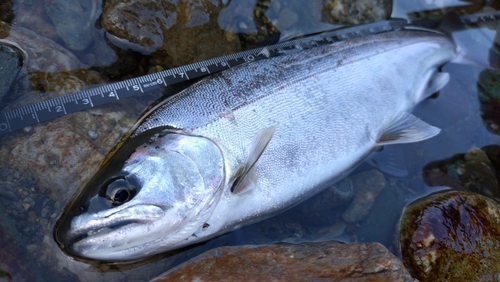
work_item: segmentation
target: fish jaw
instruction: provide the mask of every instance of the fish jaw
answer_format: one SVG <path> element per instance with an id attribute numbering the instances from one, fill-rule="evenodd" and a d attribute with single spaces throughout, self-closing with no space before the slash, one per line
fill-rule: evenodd
<path id="1" fill-rule="evenodd" d="M 72 228 L 68 238 L 74 238 L 73 242 L 68 245 L 68 251 L 77 256 L 95 260 L 114 261 L 132 260 L 155 254 L 159 246 L 174 246 L 179 242 L 183 242 L 201 227 L 189 222 L 188 217 L 181 213 L 181 209 L 174 213 L 171 208 L 165 212 L 162 208 L 152 205 L 136 205 L 122 210 L 107 217 L 101 214 L 83 215 L 71 221 Z M 166 225 L 173 230 L 165 237 L 165 229 Z M 177 230 L 182 232 L 175 232 Z"/>
<path id="2" fill-rule="evenodd" d="M 178 248 L 180 244 L 195 238 L 194 234 L 204 229 L 204 218 L 208 218 L 220 196 L 224 182 L 224 161 L 221 150 L 211 140 L 202 137 L 171 133 L 163 135 L 155 135 L 145 143 L 141 143 L 124 163 L 122 170 L 95 182 L 91 180 L 91 184 L 99 183 L 100 188 L 86 199 L 77 200 L 70 206 L 68 215 L 61 217 L 55 228 L 55 238 L 69 254 L 81 258 L 100 260 L 131 260 L 140 258 L 170 249 Z M 110 202 L 110 194 L 125 188 L 133 190 L 126 202 L 119 204 Z M 79 208 L 84 211 L 77 213 L 73 211 Z"/>

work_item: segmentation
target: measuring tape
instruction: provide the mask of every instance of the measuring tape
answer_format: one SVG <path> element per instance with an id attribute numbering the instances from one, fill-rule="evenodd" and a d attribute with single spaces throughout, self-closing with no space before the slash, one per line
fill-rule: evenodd
<path id="1" fill-rule="evenodd" d="M 43 122 L 72 113 L 89 109 L 95 107 L 140 94 L 157 90 L 161 87 L 172 85 L 208 75 L 245 63 L 277 56 L 328 44 L 391 31 L 409 24 L 405 19 L 394 19 L 341 29 L 317 35 L 233 54 L 195 63 L 106 85 L 93 88 L 33 104 L 0 114 L 0 136 L 22 128 Z M 464 16 L 460 18 L 465 23 L 475 23 L 500 19 L 500 12 Z"/>

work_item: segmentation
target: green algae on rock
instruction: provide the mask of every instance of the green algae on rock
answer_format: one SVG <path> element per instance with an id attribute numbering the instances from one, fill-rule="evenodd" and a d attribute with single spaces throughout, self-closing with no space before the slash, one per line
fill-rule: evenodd
<path id="1" fill-rule="evenodd" d="M 500 205 L 495 201 L 476 193 L 457 191 L 448 191 L 431 195 L 414 202 L 406 208 L 400 223 L 400 235 L 401 249 L 404 263 L 414 278 L 420 281 L 491 281 L 500 279 Z"/>

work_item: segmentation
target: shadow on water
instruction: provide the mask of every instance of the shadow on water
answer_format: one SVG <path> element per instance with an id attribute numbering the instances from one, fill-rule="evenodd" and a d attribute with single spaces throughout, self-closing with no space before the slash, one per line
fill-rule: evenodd
<path id="1" fill-rule="evenodd" d="M 500 144 L 499 122 L 498 71 L 447 63 L 442 70 L 450 73 L 451 81 L 439 94 L 439 98 L 426 100 L 414 110 L 415 115 L 443 130 L 439 136 L 420 143 L 387 147 L 380 154 L 389 155 L 395 164 L 408 170 L 408 176 L 400 178 L 380 173 L 368 164 L 361 165 L 343 183 L 270 219 L 242 228 L 204 243 L 130 264 L 87 263 L 73 260 L 61 251 L 52 238 L 52 227 L 67 202 L 81 184 L 97 170 L 99 162 L 133 124 L 142 111 L 164 93 L 160 93 L 134 98 L 101 108 L 78 113 L 39 125 L 2 137 L 0 149 L 1 230 L 0 269 L 0 279 L 16 281 L 56 280 L 61 281 L 93 280 L 120 281 L 147 280 L 205 251 L 219 246 L 329 240 L 381 242 L 395 253 L 399 252 L 393 244 L 398 220 L 404 206 L 411 201 L 440 189 L 425 185 L 421 173 L 429 163 L 493 144 Z M 138 32 L 103 20 L 103 15 L 115 15 L 121 11 L 112 9 L 113 1 L 87 1 L 93 5 L 76 5 L 82 1 L 75 0 L 70 12 L 65 14 L 59 11 L 58 1 L 51 1 L 51 8 L 42 1 L 23 1 L 13 6 L 14 1 L 4 1 L 0 6 L 0 44 L 20 48 L 24 62 L 17 76 L 0 86 L 0 90 L 7 89 L 0 105 L 4 111 L 94 86 L 138 76 L 176 66 L 181 62 L 193 62 L 241 50 L 263 42 L 275 42 L 278 34 L 285 39 L 328 29 L 337 24 L 359 24 L 362 19 L 373 20 L 363 13 L 335 21 L 330 1 L 311 1 L 306 8 L 301 1 L 225 1 L 197 1 L 189 7 L 166 4 L 168 13 L 152 18 L 160 8 L 135 1 L 133 6 L 142 12 L 136 20 L 153 20 L 141 32 L 147 32 L 156 49 L 146 53 L 147 42 L 136 41 Z M 356 215 L 356 220 L 347 220 L 346 211 L 357 198 L 351 184 L 364 178 L 381 180 L 380 188 L 371 208 L 364 216 Z M 467 31 L 474 45 L 469 47 L 489 58 L 492 65 L 499 66 L 496 25 L 478 25 Z M 424 6 L 418 1 L 395 1 L 393 16 L 411 19 L 434 17 L 443 13 L 442 7 Z M 71 27 L 87 31 L 86 43 L 75 43 L 57 23 L 68 16 L 80 24 Z M 484 7 L 484 3 L 469 4 L 461 1 L 450 1 L 450 6 L 472 13 Z M 458 160 L 452 159 L 451 164 L 438 163 L 442 178 L 438 185 L 452 186 L 448 167 Z M 318 199 L 331 197 L 336 192 L 346 197 L 340 206 L 320 205 Z M 218 32 L 210 33 L 217 46 L 208 46 L 210 40 L 196 41 L 196 32 L 203 33 L 215 25 Z M 206 23 L 213 16 L 203 9 L 214 9 L 220 16 L 211 24 Z M 170 26 L 176 33 L 166 33 L 162 25 Z M 216 53 L 219 44 L 227 44 L 227 48 Z M 167 34 L 172 45 L 163 45 Z M 191 44 L 175 46 L 182 40 Z M 200 22 L 190 21 L 188 15 Z"/>

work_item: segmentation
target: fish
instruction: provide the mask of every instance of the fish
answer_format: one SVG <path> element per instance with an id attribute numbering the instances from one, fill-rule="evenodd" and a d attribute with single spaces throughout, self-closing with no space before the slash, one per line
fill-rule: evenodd
<path id="1" fill-rule="evenodd" d="M 441 66 L 453 60 L 458 49 L 450 37 L 438 31 L 408 26 L 397 30 L 334 43 L 238 66 L 210 76 L 163 101 L 147 112 L 117 147 L 107 156 L 100 169 L 71 201 L 56 223 L 53 236 L 61 248 L 75 258 L 103 261 L 132 261 L 200 243 L 241 227 L 273 216 L 309 198 L 340 180 L 382 146 L 423 141 L 438 134 L 441 130 L 410 114 L 415 106 L 446 85 L 450 75 L 439 71 Z"/>

